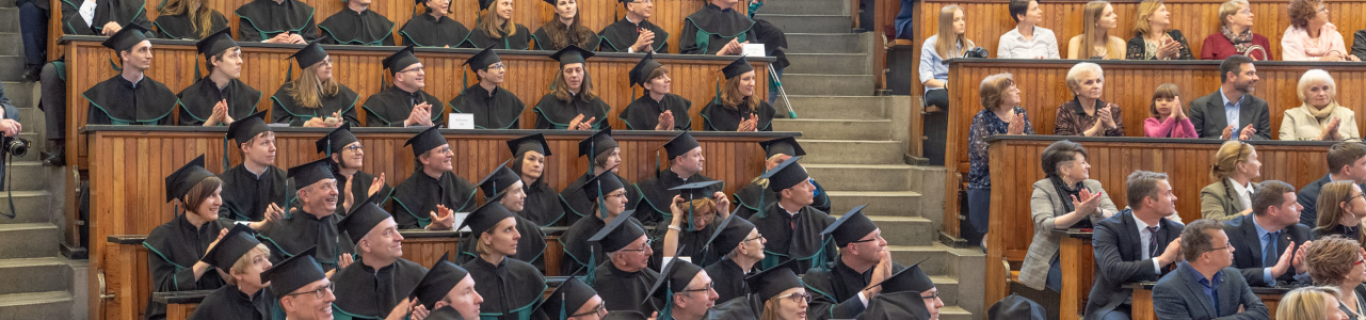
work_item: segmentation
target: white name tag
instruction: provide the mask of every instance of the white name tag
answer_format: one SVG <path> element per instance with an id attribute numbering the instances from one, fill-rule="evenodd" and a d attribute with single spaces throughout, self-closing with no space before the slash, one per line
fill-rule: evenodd
<path id="1" fill-rule="evenodd" d="M 474 114 L 466 113 L 452 113 L 448 115 L 448 129 L 474 129 Z"/>
<path id="2" fill-rule="evenodd" d="M 456 212 L 458 213 L 453 213 L 454 218 L 453 225 L 460 226 L 468 216 L 469 214 L 468 212 L 464 213 L 460 213 Z M 457 231 L 468 231 L 470 230 L 468 226 L 464 226 L 464 227 Z"/>
<path id="3" fill-rule="evenodd" d="M 762 57 L 766 56 L 765 52 L 765 48 L 763 44 L 755 43 L 747 43 L 743 45 L 742 56 L 755 57 Z"/>

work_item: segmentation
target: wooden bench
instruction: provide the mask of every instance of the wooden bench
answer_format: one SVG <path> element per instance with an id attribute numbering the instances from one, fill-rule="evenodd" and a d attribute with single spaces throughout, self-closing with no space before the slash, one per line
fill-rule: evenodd
<path id="1" fill-rule="evenodd" d="M 1059 309 L 1059 315 L 1061 320 L 1075 320 L 1080 319 L 1085 310 L 1087 300 L 1094 281 L 1095 270 L 1093 247 L 1091 242 L 1092 230 L 1074 229 L 1068 229 L 1068 237 L 1062 239 L 1059 252 L 1062 280 L 1061 305 Z"/>
<path id="2" fill-rule="evenodd" d="M 1157 320 L 1152 297 L 1152 289 L 1155 285 L 1155 282 L 1144 282 L 1125 285 L 1133 289 L 1132 308 L 1132 320 Z M 1268 313 L 1271 320 L 1275 320 L 1277 308 L 1283 295 L 1289 292 L 1290 288 L 1272 287 L 1251 287 L 1252 291 L 1263 303 L 1268 309 Z"/>

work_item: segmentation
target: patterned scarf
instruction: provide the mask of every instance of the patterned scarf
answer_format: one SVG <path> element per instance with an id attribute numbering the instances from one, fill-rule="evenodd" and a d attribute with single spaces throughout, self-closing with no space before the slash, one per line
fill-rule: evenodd
<path id="1" fill-rule="evenodd" d="M 1241 54 L 1246 54 L 1247 49 L 1252 45 L 1253 34 L 1250 28 L 1236 35 L 1226 26 L 1221 26 L 1220 32 L 1234 45 L 1235 50 Z"/>

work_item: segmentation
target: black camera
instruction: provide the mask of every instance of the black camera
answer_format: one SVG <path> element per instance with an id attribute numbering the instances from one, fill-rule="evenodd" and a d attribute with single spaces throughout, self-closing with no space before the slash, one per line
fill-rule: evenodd
<path id="1" fill-rule="evenodd" d="M 964 53 L 964 57 L 969 58 L 988 58 L 989 54 L 988 50 L 981 47 L 977 47 L 972 49 L 968 50 Z"/>
<path id="2" fill-rule="evenodd" d="M 16 157 L 25 157 L 31 145 L 30 141 L 21 138 L 7 137 L 0 140 L 0 150 L 10 154 Z"/>

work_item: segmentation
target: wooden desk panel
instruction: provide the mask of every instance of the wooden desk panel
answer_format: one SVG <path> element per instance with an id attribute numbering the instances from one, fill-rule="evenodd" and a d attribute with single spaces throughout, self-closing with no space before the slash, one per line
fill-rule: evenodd
<path id="1" fill-rule="evenodd" d="M 1069 237 L 1063 238 L 1060 247 L 1060 258 L 1063 289 L 1061 293 L 1061 303 L 1059 315 L 1061 320 L 1074 320 L 1081 319 L 1081 315 L 1085 312 L 1085 307 L 1090 290 L 1094 282 L 1095 270 L 1093 247 L 1091 243 L 1091 231 L 1069 230 Z"/>

